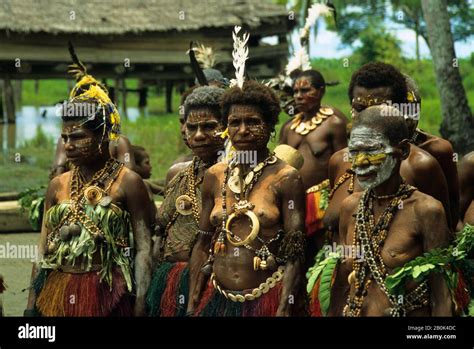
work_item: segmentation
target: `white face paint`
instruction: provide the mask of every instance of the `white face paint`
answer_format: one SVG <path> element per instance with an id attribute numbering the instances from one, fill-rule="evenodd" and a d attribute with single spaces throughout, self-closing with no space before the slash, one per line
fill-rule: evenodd
<path id="1" fill-rule="evenodd" d="M 373 164 L 353 167 L 357 176 L 357 180 L 363 189 L 372 189 L 378 186 L 388 180 L 392 174 L 397 162 L 393 155 L 394 149 L 390 145 L 388 138 L 378 131 L 365 126 L 357 126 L 356 128 L 352 129 L 349 144 L 349 150 L 350 156 L 354 159 L 358 154 L 363 153 L 370 155 L 381 154 L 381 153 L 386 154 L 386 157 L 381 164 Z"/>

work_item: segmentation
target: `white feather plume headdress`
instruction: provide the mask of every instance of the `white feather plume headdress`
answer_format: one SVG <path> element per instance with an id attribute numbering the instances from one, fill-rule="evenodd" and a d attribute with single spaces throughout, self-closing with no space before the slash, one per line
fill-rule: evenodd
<path id="1" fill-rule="evenodd" d="M 294 55 L 289 60 L 288 64 L 286 65 L 285 72 L 287 76 L 289 76 L 291 72 L 292 72 L 297 69 L 306 70 L 311 69 L 310 59 L 306 49 L 304 48 L 300 48 L 300 49 L 296 51 Z"/>
<path id="2" fill-rule="evenodd" d="M 308 11 L 308 15 L 305 22 L 305 26 L 301 29 L 300 34 L 300 41 L 302 45 L 300 49 L 295 51 L 293 57 L 290 58 L 286 66 L 285 71 L 287 77 L 286 80 L 292 80 L 289 77 L 290 73 L 297 69 L 304 70 L 311 69 L 310 58 L 308 54 L 306 45 L 311 27 L 315 24 L 320 16 L 326 16 L 330 15 L 333 10 L 325 4 L 316 3 L 311 6 Z M 291 82 L 289 81 L 287 83 L 291 84 Z"/>
<path id="3" fill-rule="evenodd" d="M 232 34 L 233 40 L 233 50 L 232 54 L 233 60 L 233 65 L 235 69 L 235 74 L 236 78 L 230 80 L 230 87 L 237 86 L 241 88 L 243 87 L 244 81 L 245 63 L 248 58 L 248 54 L 249 52 L 247 44 L 249 39 L 249 33 L 245 32 L 240 38 L 238 34 L 242 28 L 239 26 L 235 26 Z"/>
<path id="4" fill-rule="evenodd" d="M 317 21 L 320 16 L 327 16 L 331 15 L 331 11 L 334 10 L 324 4 L 316 3 L 311 6 L 308 10 L 308 14 L 305 22 L 305 26 L 301 29 L 300 34 L 300 40 L 304 40 L 308 38 L 310 29 Z"/>

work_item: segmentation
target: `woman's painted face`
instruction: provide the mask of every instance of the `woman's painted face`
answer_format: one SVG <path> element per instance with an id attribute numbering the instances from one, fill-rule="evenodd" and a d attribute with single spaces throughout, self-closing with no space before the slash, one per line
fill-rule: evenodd
<path id="1" fill-rule="evenodd" d="M 217 156 L 217 152 L 223 148 L 224 141 L 220 136 L 223 130 L 223 125 L 211 110 L 205 108 L 201 109 L 196 109 L 189 112 L 185 125 L 185 130 L 187 142 L 193 153 L 195 155 L 201 158 L 208 158 Z"/>
<path id="2" fill-rule="evenodd" d="M 250 105 L 232 105 L 228 117 L 228 128 L 229 136 L 233 146 L 238 150 L 255 150 L 265 148 L 269 140 L 271 132 L 269 126 L 264 121 L 263 116 L 258 107 Z"/>
<path id="3" fill-rule="evenodd" d="M 351 116 L 353 119 L 359 115 L 362 111 L 371 106 L 376 105 L 380 105 L 386 103 L 390 100 L 392 95 L 391 88 L 387 87 L 367 88 L 356 85 L 353 90 L 353 98 L 351 102 L 352 109 L 351 110 Z"/>
<path id="4" fill-rule="evenodd" d="M 312 86 L 310 77 L 303 77 L 297 79 L 293 87 L 293 94 L 297 110 L 301 112 L 305 112 L 310 111 L 320 104 L 322 96 L 321 89 L 318 89 Z"/>
<path id="5" fill-rule="evenodd" d="M 380 132 L 372 128 L 361 125 L 352 129 L 349 144 L 349 154 L 352 161 L 352 166 L 357 176 L 357 180 L 363 189 L 371 189 L 376 187 L 388 180 L 397 164 L 397 160 L 394 155 L 395 151 L 391 145 L 387 137 Z"/>
<path id="6" fill-rule="evenodd" d="M 65 149 L 67 160 L 76 166 L 90 163 L 95 160 L 102 151 L 109 151 L 105 143 L 101 147 L 102 135 L 100 132 L 95 132 L 84 127 L 80 121 L 67 121 L 63 123 L 61 136 Z"/>

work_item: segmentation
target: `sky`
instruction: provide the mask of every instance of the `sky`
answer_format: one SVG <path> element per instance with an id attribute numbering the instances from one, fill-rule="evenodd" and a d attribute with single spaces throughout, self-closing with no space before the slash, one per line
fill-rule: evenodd
<path id="1" fill-rule="evenodd" d="M 351 55 L 353 51 L 351 47 L 342 47 L 341 42 L 336 32 L 328 31 L 324 20 L 318 20 L 318 33 L 315 44 L 313 32 L 311 37 L 310 54 L 311 58 L 343 58 Z M 400 26 L 397 29 L 395 24 L 390 24 L 394 29 L 389 31 L 400 40 L 404 57 L 416 58 L 415 44 L 416 36 L 414 31 Z M 471 53 L 474 52 L 474 36 L 465 42 L 456 42 L 455 47 L 456 57 L 461 58 L 470 57 Z M 430 58 L 430 51 L 423 38 L 420 36 L 420 53 L 422 58 Z M 297 34 L 292 37 L 293 43 L 299 47 L 299 39 Z M 354 47 L 360 46 L 360 42 L 356 41 L 353 46 Z"/>

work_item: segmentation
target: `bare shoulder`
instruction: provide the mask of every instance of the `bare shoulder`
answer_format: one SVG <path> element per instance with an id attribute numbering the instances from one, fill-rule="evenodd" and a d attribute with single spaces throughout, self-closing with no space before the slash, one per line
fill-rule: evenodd
<path id="1" fill-rule="evenodd" d="M 120 173 L 119 177 L 121 177 L 124 184 L 125 189 L 129 188 L 134 189 L 136 189 L 136 186 L 144 185 L 144 181 L 143 181 L 142 177 L 135 172 L 124 166 L 121 173 Z"/>
<path id="2" fill-rule="evenodd" d="M 474 175 L 474 151 L 467 154 L 462 158 L 460 162 L 460 166 L 463 170 L 472 172 Z"/>
<path id="3" fill-rule="evenodd" d="M 324 106 L 327 108 L 333 109 L 335 118 L 340 120 L 344 123 L 342 124 L 346 124 L 348 123 L 348 119 L 342 111 L 332 106 Z"/>
<path id="4" fill-rule="evenodd" d="M 329 161 L 329 167 L 338 168 L 341 163 L 344 163 L 344 159 L 347 158 L 348 154 L 348 148 L 346 147 L 333 153 Z"/>
<path id="5" fill-rule="evenodd" d="M 421 217 L 425 219 L 431 219 L 435 217 L 439 217 L 444 214 L 445 214 L 443 205 L 440 201 L 418 190 L 416 190 L 410 198 L 413 203 L 414 211 L 417 217 Z"/>
<path id="6" fill-rule="evenodd" d="M 422 148 L 432 154 L 438 158 L 449 159 L 451 162 L 454 151 L 452 145 L 449 141 L 434 135 L 429 134 L 425 132 L 424 134 L 427 138 L 426 142 L 422 144 Z"/>
<path id="7" fill-rule="evenodd" d="M 363 193 L 364 192 L 355 192 L 350 195 L 343 200 L 341 204 L 341 218 L 343 214 L 353 214 L 355 211 L 362 197 Z"/>
<path id="8" fill-rule="evenodd" d="M 187 162 L 180 162 L 175 164 L 170 167 L 167 173 L 166 178 L 166 183 L 168 183 L 180 172 L 188 167 L 191 162 L 189 161 L 185 161 Z"/>
<path id="9" fill-rule="evenodd" d="M 57 197 L 57 193 L 63 189 L 67 190 L 70 180 L 72 173 L 71 171 L 68 171 L 57 176 L 52 179 L 51 180 L 48 185 L 46 197 L 52 202 L 55 202 Z"/>
<path id="10" fill-rule="evenodd" d="M 288 184 L 288 181 L 301 180 L 301 177 L 299 171 L 295 168 L 284 161 L 280 159 L 278 159 L 276 165 L 275 163 L 276 169 L 277 181 L 281 181 L 282 184 Z"/>
<path id="11" fill-rule="evenodd" d="M 348 160 L 348 148 L 346 147 L 333 153 L 329 160 L 329 166 L 328 164 L 329 172 L 330 173 L 337 175 L 341 173 L 351 166 L 349 161 Z M 337 178 L 333 178 L 334 181 Z"/>
<path id="12" fill-rule="evenodd" d="M 206 176 L 210 177 L 213 176 L 218 177 L 222 175 L 225 171 L 227 167 L 228 164 L 224 162 L 218 162 L 209 168 L 206 172 Z"/>
<path id="13" fill-rule="evenodd" d="M 415 169 L 424 171 L 431 170 L 435 167 L 437 167 L 438 163 L 436 159 L 430 154 L 426 151 L 417 146 L 412 144 L 410 147 L 410 154 L 407 160 L 409 161 L 410 165 Z"/>
<path id="14" fill-rule="evenodd" d="M 327 118 L 327 123 L 333 127 L 337 127 L 342 129 L 345 131 L 348 122 L 347 119 L 345 117 L 341 117 L 335 114 Z"/>

